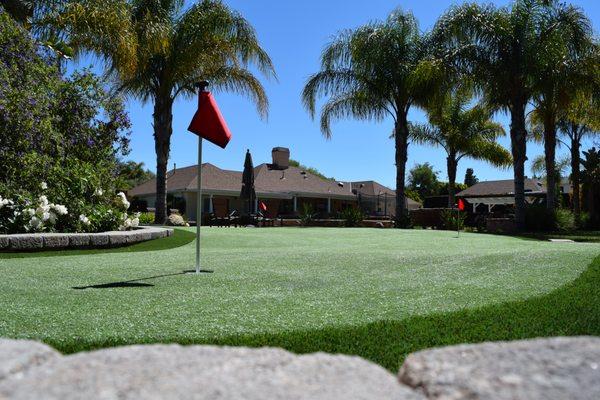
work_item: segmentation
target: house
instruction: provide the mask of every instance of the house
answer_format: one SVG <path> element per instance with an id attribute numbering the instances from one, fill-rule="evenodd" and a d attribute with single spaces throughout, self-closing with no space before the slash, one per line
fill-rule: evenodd
<path id="1" fill-rule="evenodd" d="M 395 200 L 396 192 L 389 188 L 376 182 L 377 181 L 361 181 L 351 182 L 353 193 L 357 195 L 357 200 L 361 209 L 365 214 L 370 215 L 388 216 L 393 214 L 395 210 Z M 421 204 L 407 197 L 406 200 L 408 210 L 412 210 L 420 208 Z"/>
<path id="2" fill-rule="evenodd" d="M 264 214 L 269 217 L 295 215 L 302 210 L 305 204 L 310 204 L 315 212 L 323 216 L 334 214 L 349 206 L 357 206 L 357 196 L 353 193 L 351 184 L 323 179 L 300 168 L 291 166 L 285 170 L 270 169 L 268 164 L 261 164 L 254 168 L 256 199 L 254 207 L 256 211 L 259 202 L 264 202 L 268 209 Z M 235 210 L 243 210 L 247 207 L 240 198 L 242 179 L 242 172 L 222 169 L 206 162 L 202 167 L 203 212 L 224 216 Z M 169 171 L 167 175 L 167 193 L 184 206 L 182 210 L 192 221 L 196 219 L 197 181 L 197 165 Z M 129 196 L 145 202 L 148 207 L 154 207 L 156 180 L 152 179 L 128 191 Z"/>
<path id="3" fill-rule="evenodd" d="M 468 209 L 474 213 L 491 213 L 496 211 L 503 212 L 512 209 L 515 203 L 514 192 L 514 180 L 495 180 L 493 181 L 482 181 L 458 193 L 456 197 L 461 198 L 467 201 L 469 205 Z M 526 178 L 524 182 L 525 190 L 525 201 L 529 204 L 536 204 L 545 202 L 547 192 L 545 182 L 540 179 L 536 179 Z M 564 199 L 568 200 L 570 193 L 572 193 L 572 188 L 568 181 L 563 179 L 560 184 L 560 190 Z"/>

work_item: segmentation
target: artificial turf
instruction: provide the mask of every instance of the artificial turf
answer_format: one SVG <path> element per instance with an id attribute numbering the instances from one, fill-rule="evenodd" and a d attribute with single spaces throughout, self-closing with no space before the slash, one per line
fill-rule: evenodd
<path id="1" fill-rule="evenodd" d="M 204 229 L 202 246 L 204 267 L 215 272 L 197 276 L 182 273 L 193 266 L 194 243 L 167 250 L 12 259 L 0 259 L 0 309 L 0 336 L 40 339 L 65 352 L 134 343 L 172 342 L 284 347 L 297 353 L 323 351 L 361 355 L 395 372 L 406 353 L 423 348 L 456 343 L 555 335 L 600 334 L 600 257 L 600 245 L 585 243 L 552 243 L 501 236 L 464 233 L 457 239 L 455 233 L 443 231 L 312 228 L 232 229 Z"/>

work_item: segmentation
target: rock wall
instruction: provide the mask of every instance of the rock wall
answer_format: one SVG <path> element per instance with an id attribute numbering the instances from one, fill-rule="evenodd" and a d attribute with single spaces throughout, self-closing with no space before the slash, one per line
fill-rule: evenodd
<path id="1" fill-rule="evenodd" d="M 600 399 L 600 337 L 575 337 L 455 346 L 417 352 L 408 357 L 397 377 L 377 365 L 353 356 L 322 354 L 296 355 L 280 349 L 231 347 L 162 345 L 130 346 L 64 356 L 47 346 L 36 342 L 0 339 L 0 399 L 249 399 L 253 400 L 290 399 L 391 399 L 402 400 L 449 399 L 548 400 L 568 399 L 595 400 Z"/>
<path id="2" fill-rule="evenodd" d="M 0 251 L 35 251 L 65 249 L 117 247 L 169 236 L 173 235 L 173 229 L 154 227 L 141 227 L 137 229 L 129 231 L 115 231 L 96 233 L 40 233 L 22 234 L 0 235 Z"/>

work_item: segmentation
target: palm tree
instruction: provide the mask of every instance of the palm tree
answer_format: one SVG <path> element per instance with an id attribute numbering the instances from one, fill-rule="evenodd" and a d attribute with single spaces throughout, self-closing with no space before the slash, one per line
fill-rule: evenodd
<path id="1" fill-rule="evenodd" d="M 543 128 L 542 140 L 545 148 L 544 156 L 546 172 L 547 188 L 546 206 L 551 213 L 555 212 L 557 195 L 556 167 L 557 124 L 561 114 L 567 110 L 576 97 L 579 88 L 586 88 L 593 82 L 598 63 L 593 61 L 593 33 L 590 21 L 581 10 L 571 5 L 558 4 L 551 1 L 547 11 L 548 15 L 545 21 L 546 25 L 543 29 L 551 39 L 539 50 L 538 57 L 539 62 L 536 66 L 537 71 L 534 75 L 534 104 L 535 108 L 533 117 L 539 120 Z"/>
<path id="2" fill-rule="evenodd" d="M 256 66 L 261 73 L 268 77 L 275 76 L 270 58 L 260 46 L 253 27 L 240 15 L 218 0 L 203 0 L 184 9 L 184 0 L 81 0 L 68 5 L 59 18 L 59 24 L 67 29 L 69 38 L 74 47 L 90 50 L 107 62 L 107 71 L 117 80 L 119 90 L 143 101 L 152 101 L 154 106 L 153 123 L 157 168 L 157 176 L 155 221 L 160 224 L 166 220 L 166 177 L 172 131 L 172 110 L 175 99 L 180 96 L 192 97 L 195 93 L 194 84 L 201 80 L 209 80 L 212 89 L 230 91 L 249 96 L 256 105 L 260 116 L 267 116 L 268 101 L 262 85 L 248 69 L 249 64 Z"/>
<path id="3" fill-rule="evenodd" d="M 381 121 L 390 116 L 394 122 L 393 135 L 395 142 L 396 184 L 396 205 L 395 214 L 397 226 L 401 226 L 407 213 L 405 195 L 405 171 L 408 152 L 409 130 L 408 113 L 412 105 L 421 106 L 431 91 L 429 87 L 435 84 L 441 67 L 427 60 L 427 38 L 420 32 L 417 21 L 413 14 L 398 9 L 391 13 L 385 21 L 371 23 L 353 30 L 343 31 L 326 47 L 321 56 L 321 70 L 309 78 L 302 93 L 303 103 L 313 118 L 316 113 L 316 102 L 319 97 L 328 97 L 321 111 L 321 131 L 326 138 L 331 137 L 331 122 L 337 119 L 351 117 L 362 120 Z"/>
<path id="4" fill-rule="evenodd" d="M 487 107 L 478 105 L 471 108 L 467 108 L 471 98 L 471 94 L 464 90 L 459 90 L 454 93 L 450 92 L 438 98 L 426 106 L 429 124 L 411 124 L 411 136 L 415 142 L 441 147 L 446 153 L 448 181 L 448 206 L 453 207 L 455 203 L 455 192 L 456 174 L 459 161 L 465 157 L 487 161 L 496 166 L 508 166 L 511 162 L 511 157 L 509 152 L 495 141 L 498 138 L 505 135 L 503 127 L 491 119 L 493 112 Z"/>
<path id="5" fill-rule="evenodd" d="M 557 2 L 553 0 L 517 0 L 509 7 L 497 8 L 491 5 L 466 4 L 450 9 L 438 22 L 434 30 L 438 43 L 445 43 L 439 49 L 446 61 L 453 64 L 461 73 L 473 78 L 477 92 L 483 96 L 484 103 L 493 109 L 507 111 L 510 115 L 511 152 L 513 159 L 515 194 L 515 222 L 518 229 L 524 229 L 525 219 L 525 195 L 524 186 L 527 132 L 526 125 L 526 107 L 536 93 L 536 77 L 544 50 L 553 44 L 555 37 L 552 32 L 561 30 L 563 25 L 571 24 L 568 19 L 555 19 L 549 24 L 549 9 Z"/>
<path id="6" fill-rule="evenodd" d="M 590 136 L 600 134 L 600 105 L 594 101 L 590 94 L 580 93 L 563 114 L 558 123 L 559 134 L 563 137 L 559 137 L 559 143 L 563 144 L 569 149 L 571 156 L 571 181 L 573 188 L 573 210 L 577 220 L 579 220 L 581 212 L 581 197 L 580 193 L 581 179 L 580 164 L 581 166 L 581 151 L 580 151 L 582 140 Z"/>

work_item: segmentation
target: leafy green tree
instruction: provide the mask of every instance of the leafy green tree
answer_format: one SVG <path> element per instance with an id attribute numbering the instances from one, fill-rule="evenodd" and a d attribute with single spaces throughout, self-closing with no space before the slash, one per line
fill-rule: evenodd
<path id="1" fill-rule="evenodd" d="M 448 183 L 448 206 L 453 207 L 455 203 L 455 195 L 456 175 L 459 161 L 465 157 L 486 161 L 497 166 L 505 166 L 510 165 L 511 159 L 510 153 L 496 142 L 497 138 L 506 135 L 501 125 L 491 120 L 493 111 L 484 106 L 479 105 L 468 108 L 471 97 L 469 91 L 460 90 L 453 92 L 449 92 L 442 96 L 437 97 L 425 106 L 430 124 L 411 124 L 411 135 L 414 141 L 418 143 L 441 147 L 446 152 Z"/>
<path id="2" fill-rule="evenodd" d="M 106 61 L 108 72 L 115 78 L 121 91 L 146 102 L 151 101 L 154 107 L 153 122 L 157 168 L 156 207 L 155 221 L 160 224 L 166 220 L 166 178 L 172 132 L 172 110 L 175 99 L 180 96 L 191 97 L 195 95 L 195 83 L 202 80 L 210 81 L 211 89 L 229 91 L 249 96 L 256 105 L 261 116 L 267 115 L 268 101 L 262 85 L 248 68 L 251 64 L 267 77 L 274 76 L 274 70 L 270 58 L 260 46 L 253 27 L 239 14 L 219 0 L 203 0 L 185 8 L 183 0 L 81 0 L 68 5 L 57 22 L 68 30 L 70 42 L 76 48 L 85 48 L 97 54 Z"/>
<path id="3" fill-rule="evenodd" d="M 105 91 L 106 82 L 86 71 L 73 74 L 67 78 L 60 75 L 47 52 L 42 51 L 27 31 L 4 12 L 0 11 L 0 96 L 0 197 L 15 202 L 0 209 L 0 233 L 59 230 L 64 232 L 113 230 L 123 223 L 123 210 L 115 207 L 115 191 L 116 157 L 127 154 L 130 124 L 122 98 Z M 66 207 L 61 211 L 52 208 L 48 202 Z M 33 215 L 23 212 L 30 207 L 35 207 Z"/>
<path id="4" fill-rule="evenodd" d="M 405 175 L 408 152 L 409 134 L 408 113 L 412 106 L 421 106 L 430 95 L 432 87 L 438 85 L 443 64 L 436 64 L 428 59 L 428 38 L 420 32 L 417 21 L 413 14 L 399 9 L 391 13 L 385 21 L 371 23 L 353 30 L 343 31 L 326 47 L 321 56 L 321 70 L 308 79 L 302 95 L 303 103 L 313 118 L 316 113 L 316 105 L 318 97 L 326 97 L 327 101 L 321 111 L 320 121 L 321 129 L 325 137 L 331 137 L 331 122 L 337 119 L 351 117 L 361 120 L 383 121 L 387 116 L 394 120 L 393 135 L 395 142 L 396 184 L 396 225 L 401 226 L 407 213 L 405 197 Z"/>
<path id="5" fill-rule="evenodd" d="M 151 179 L 155 178 L 155 174 L 151 171 L 145 168 L 144 162 L 136 162 L 131 160 L 126 162 L 118 161 L 117 166 L 117 181 L 116 185 L 120 191 L 127 191 L 134 187 Z"/>
<path id="6" fill-rule="evenodd" d="M 319 177 L 325 180 L 332 181 L 336 180 L 335 179 L 335 178 L 326 176 L 317 169 L 313 167 L 309 167 L 304 165 L 297 161 L 290 158 L 289 163 L 290 166 L 294 166 L 309 172 L 314 175 Z"/>
<path id="7" fill-rule="evenodd" d="M 547 192 L 546 206 L 550 213 L 554 213 L 558 196 L 556 189 L 560 186 L 556 180 L 556 163 L 557 127 L 561 114 L 565 112 L 576 99 L 579 89 L 594 85 L 595 75 L 598 68 L 598 58 L 594 47 L 592 26 L 589 20 L 580 9 L 570 5 L 550 1 L 546 13 L 548 14 L 542 30 L 549 39 L 538 51 L 538 61 L 534 75 L 534 103 L 533 118 L 539 120 L 543 128 L 542 137 L 544 145 Z"/>
<path id="8" fill-rule="evenodd" d="M 408 184 L 407 189 L 416 192 L 421 199 L 438 194 L 441 187 L 441 184 L 438 179 L 438 172 L 434 170 L 433 166 L 430 163 L 426 162 L 421 164 L 417 164 L 408 172 Z"/>
<path id="9" fill-rule="evenodd" d="M 518 229 L 525 229 L 525 194 L 524 187 L 527 131 L 526 126 L 526 109 L 538 89 L 536 81 L 540 64 L 546 60 L 541 58 L 547 49 L 555 43 L 555 36 L 552 32 L 570 25 L 572 21 L 557 14 L 555 19 L 549 9 L 558 2 L 551 0 L 516 0 L 511 6 L 498 8 L 492 5 L 466 4 L 451 8 L 437 23 L 435 29 L 436 42 L 440 44 L 438 51 L 445 61 L 453 65 L 461 73 L 473 79 L 476 90 L 482 94 L 484 103 L 493 109 L 507 111 L 510 115 L 511 152 L 513 159 L 515 194 L 515 222 Z"/>
<path id="10" fill-rule="evenodd" d="M 465 173 L 464 184 L 468 187 L 470 187 L 474 185 L 479 182 L 479 180 L 474 173 L 474 170 L 471 168 L 467 168 L 466 172 Z"/>

